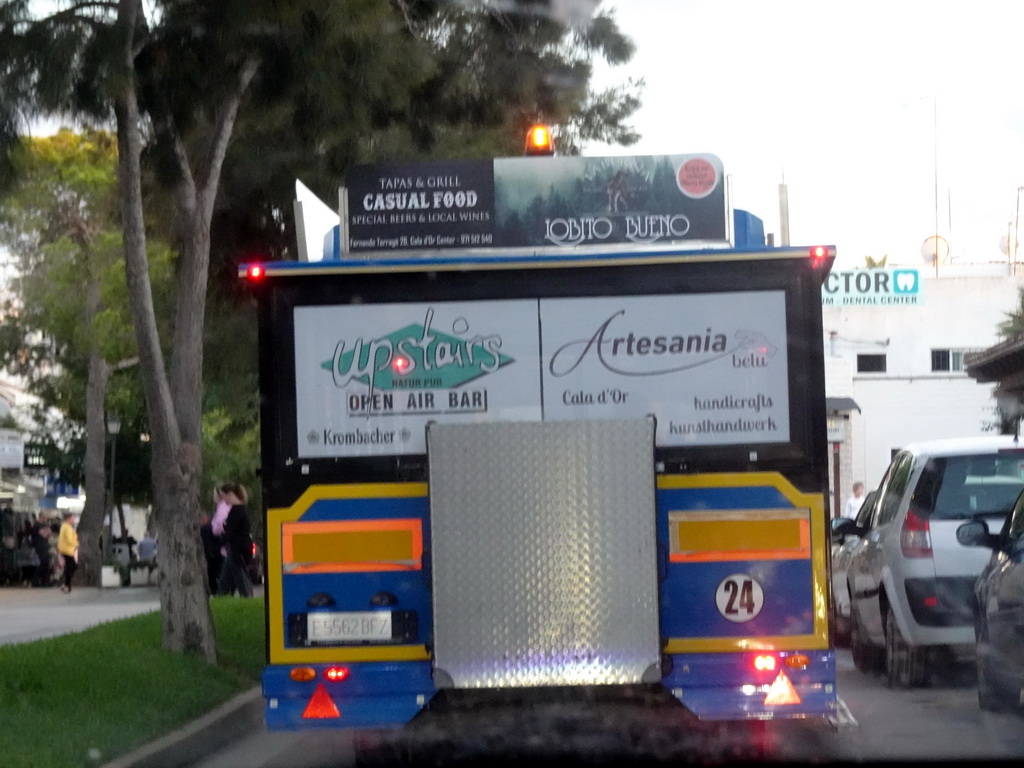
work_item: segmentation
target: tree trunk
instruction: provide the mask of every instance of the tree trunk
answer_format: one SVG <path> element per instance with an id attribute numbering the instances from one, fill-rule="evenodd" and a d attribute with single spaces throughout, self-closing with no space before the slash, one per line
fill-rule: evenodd
<path id="1" fill-rule="evenodd" d="M 108 363 L 94 350 L 90 353 L 86 398 L 85 504 L 77 529 L 80 541 L 80 583 L 92 586 L 99 586 L 101 582 L 101 567 L 104 557 L 101 547 L 106 498 L 104 458 L 105 454 L 105 430 L 104 409 L 109 370 Z M 98 298 L 98 285 L 92 282 L 89 287 L 89 305 L 95 289 Z M 106 555 L 110 554 L 108 541 Z"/>
<path id="2" fill-rule="evenodd" d="M 208 600 L 198 527 L 198 484 L 201 455 L 197 443 L 183 440 L 159 340 L 147 262 L 140 161 L 142 144 L 132 49 L 141 0 L 118 0 L 118 20 L 121 28 L 125 68 L 115 102 L 119 153 L 118 167 L 128 291 L 150 426 L 152 455 L 151 464 L 154 499 L 154 521 L 161 552 L 160 591 L 163 645 L 166 650 L 198 654 L 213 663 L 216 659 L 215 633 Z M 188 302 L 191 296 L 178 295 L 177 302 Z M 202 338 L 192 340 L 201 345 Z"/>

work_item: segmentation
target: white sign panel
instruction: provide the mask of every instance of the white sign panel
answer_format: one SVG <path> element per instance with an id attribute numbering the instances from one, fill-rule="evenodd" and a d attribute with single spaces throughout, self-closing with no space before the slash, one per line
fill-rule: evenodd
<path id="1" fill-rule="evenodd" d="M 784 291 L 546 300 L 541 303 L 544 410 L 544 419 L 584 419 L 656 415 L 658 447 L 787 442 L 789 438 L 787 339 Z"/>
<path id="2" fill-rule="evenodd" d="M 24 464 L 24 439 L 21 433 L 15 430 L 7 429 L 0 429 L 0 468 L 14 468 L 21 469 Z"/>
<path id="3" fill-rule="evenodd" d="M 296 415 L 298 454 L 300 458 L 425 454 L 425 428 L 429 421 L 462 422 L 565 420 L 656 416 L 658 447 L 788 442 L 789 438 L 788 379 L 784 291 L 715 294 L 297 307 L 295 311 Z"/>
<path id="4" fill-rule="evenodd" d="M 538 301 L 532 300 L 390 304 L 297 307 L 294 311 L 296 383 L 296 420 L 299 458 L 418 454 L 426 453 L 425 430 L 428 421 L 459 422 L 542 419 L 539 367 Z"/>

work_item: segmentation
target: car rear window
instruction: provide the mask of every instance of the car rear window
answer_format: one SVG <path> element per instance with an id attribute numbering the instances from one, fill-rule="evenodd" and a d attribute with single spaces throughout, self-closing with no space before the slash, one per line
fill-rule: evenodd
<path id="1" fill-rule="evenodd" d="M 1024 455 L 1017 452 L 1002 452 L 983 455 L 932 457 L 927 460 L 914 492 L 912 504 L 916 513 L 936 519 L 966 519 L 978 514 L 1009 513 L 1024 487 Z"/>

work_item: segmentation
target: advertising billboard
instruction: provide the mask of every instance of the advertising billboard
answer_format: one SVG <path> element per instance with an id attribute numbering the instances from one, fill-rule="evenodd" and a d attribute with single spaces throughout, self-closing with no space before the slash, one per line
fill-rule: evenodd
<path id="1" fill-rule="evenodd" d="M 354 166 L 346 179 L 348 252 L 413 251 L 539 247 L 571 248 L 579 246 L 695 242 L 725 244 L 728 238 L 725 180 L 721 161 L 712 154 L 610 157 L 534 157 L 447 161 L 411 164 Z"/>
<path id="2" fill-rule="evenodd" d="M 634 296 L 296 307 L 294 311 L 297 451 L 302 458 L 425 454 L 425 430 L 429 421 L 470 422 L 656 417 L 658 447 L 788 442 L 790 429 L 785 294 L 781 290 L 689 295 Z"/>

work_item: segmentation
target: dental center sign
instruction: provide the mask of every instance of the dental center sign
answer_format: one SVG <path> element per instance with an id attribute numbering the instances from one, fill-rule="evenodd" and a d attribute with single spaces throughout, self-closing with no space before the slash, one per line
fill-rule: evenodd
<path id="1" fill-rule="evenodd" d="M 304 458 L 423 454 L 427 422 L 535 421 L 656 416 L 659 447 L 785 442 L 789 441 L 789 402 L 784 293 L 779 291 L 716 294 L 301 307 L 295 308 L 296 418 L 298 455 Z"/>
<path id="2" fill-rule="evenodd" d="M 827 275 L 822 287 L 822 302 L 824 307 L 858 306 L 885 306 L 918 305 L 923 304 L 923 287 L 919 271 L 914 268 L 865 268 L 842 271 L 833 271 Z"/>

